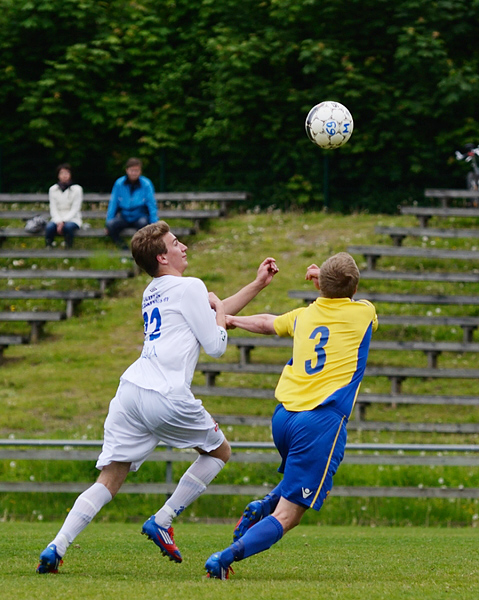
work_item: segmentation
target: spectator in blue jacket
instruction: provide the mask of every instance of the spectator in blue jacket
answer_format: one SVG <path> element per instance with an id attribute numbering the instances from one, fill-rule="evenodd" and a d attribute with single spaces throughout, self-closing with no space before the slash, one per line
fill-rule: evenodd
<path id="1" fill-rule="evenodd" d="M 157 207 L 154 195 L 154 186 L 148 178 L 142 175 L 142 161 L 137 158 L 130 158 L 125 165 L 126 175 L 117 179 L 113 186 L 106 216 L 106 229 L 112 240 L 119 248 L 128 249 L 128 247 L 122 239 L 120 235 L 124 229 L 131 228 L 138 230 L 147 225 L 158 221 Z"/>

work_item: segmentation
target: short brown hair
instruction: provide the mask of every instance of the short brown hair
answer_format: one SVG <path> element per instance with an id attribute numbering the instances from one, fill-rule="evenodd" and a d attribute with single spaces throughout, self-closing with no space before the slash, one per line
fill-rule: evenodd
<path id="1" fill-rule="evenodd" d="M 164 221 L 158 221 L 158 222 L 147 225 L 136 232 L 133 236 L 131 242 L 131 249 L 132 255 L 137 265 L 152 277 L 157 277 L 159 265 L 156 256 L 167 253 L 167 248 L 163 238 L 170 230 L 169 225 Z"/>
<path id="2" fill-rule="evenodd" d="M 320 267 L 319 283 L 321 295 L 328 298 L 352 298 L 357 289 L 360 277 L 359 270 L 356 263 L 351 255 L 345 252 L 340 252 L 326 260 Z"/>
<path id="3" fill-rule="evenodd" d="M 142 168 L 142 161 L 138 158 L 132 157 L 128 159 L 125 165 L 125 169 L 127 169 L 134 166 L 140 166 L 138 167 Z"/>

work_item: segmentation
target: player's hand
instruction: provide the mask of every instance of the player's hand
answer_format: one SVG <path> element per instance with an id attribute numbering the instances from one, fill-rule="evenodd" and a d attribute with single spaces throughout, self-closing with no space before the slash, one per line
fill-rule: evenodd
<path id="1" fill-rule="evenodd" d="M 235 327 L 237 326 L 233 324 L 234 318 L 234 317 L 230 315 L 226 315 L 225 320 L 226 318 L 226 329 L 228 330 L 237 328 Z"/>
<path id="2" fill-rule="evenodd" d="M 257 272 L 256 281 L 265 287 L 271 282 L 274 276 L 280 269 L 277 267 L 275 259 L 271 257 L 268 257 L 261 263 L 259 267 Z"/>
<path id="3" fill-rule="evenodd" d="M 314 285 L 317 290 L 320 290 L 319 279 L 320 272 L 320 268 L 315 264 L 311 264 L 307 269 L 305 277 L 306 280 L 311 281 L 312 281 Z"/>

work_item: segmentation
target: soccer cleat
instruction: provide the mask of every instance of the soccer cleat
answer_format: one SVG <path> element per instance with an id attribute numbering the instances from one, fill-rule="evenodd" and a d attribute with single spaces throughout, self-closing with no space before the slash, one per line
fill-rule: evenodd
<path id="1" fill-rule="evenodd" d="M 242 515 L 236 525 L 233 534 L 233 542 L 238 541 L 246 532 L 250 528 L 270 513 L 268 511 L 265 515 L 264 512 L 265 507 L 263 501 L 257 500 L 249 503 L 246 507 Z"/>
<path id="2" fill-rule="evenodd" d="M 147 535 L 148 539 L 152 540 L 160 549 L 163 555 L 168 556 L 170 560 L 180 563 L 182 562 L 182 557 L 180 552 L 174 541 L 174 537 L 173 526 L 168 529 L 161 527 L 156 524 L 154 516 L 151 516 L 144 524 L 142 528 L 142 534 Z"/>
<path id="3" fill-rule="evenodd" d="M 247 530 L 264 518 L 273 513 L 278 503 L 280 496 L 273 491 L 268 494 L 261 500 L 254 500 L 247 505 L 242 515 L 236 525 L 233 534 L 233 541 L 236 542 L 245 534 Z"/>
<path id="4" fill-rule="evenodd" d="M 214 578 L 222 580 L 228 580 L 230 573 L 234 574 L 232 567 L 221 562 L 221 554 L 222 553 L 218 552 L 211 555 L 207 560 L 205 564 L 205 568 L 207 572 L 207 578 Z"/>
<path id="5" fill-rule="evenodd" d="M 58 573 L 58 567 L 64 563 L 58 552 L 55 544 L 50 544 L 40 555 L 40 561 L 38 566 L 36 572 L 40 574 L 51 573 Z"/>

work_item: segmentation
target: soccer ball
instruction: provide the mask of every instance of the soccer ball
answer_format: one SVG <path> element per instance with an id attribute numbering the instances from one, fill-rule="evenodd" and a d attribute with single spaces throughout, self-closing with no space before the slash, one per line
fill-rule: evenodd
<path id="1" fill-rule="evenodd" d="M 314 143 L 325 149 L 333 149 L 338 148 L 348 141 L 353 131 L 353 119 L 348 109 L 340 103 L 333 101 L 324 101 L 314 106 L 309 112 L 306 118 L 305 127 L 308 138 Z"/>

